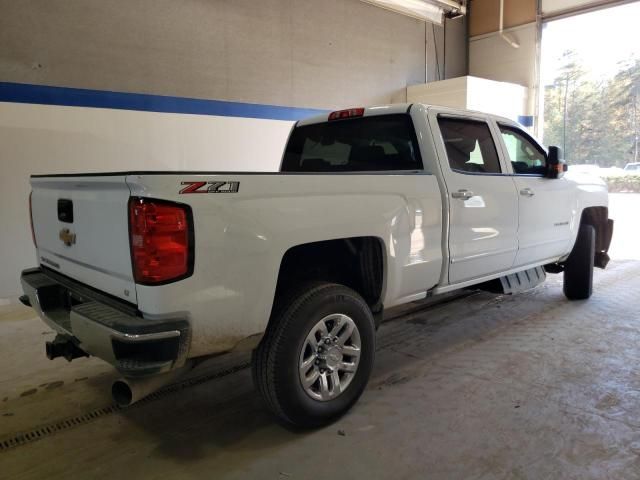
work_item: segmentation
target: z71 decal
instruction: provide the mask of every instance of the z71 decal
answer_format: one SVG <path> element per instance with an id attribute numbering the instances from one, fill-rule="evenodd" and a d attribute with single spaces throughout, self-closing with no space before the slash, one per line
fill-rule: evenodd
<path id="1" fill-rule="evenodd" d="M 179 194 L 208 193 L 237 193 L 239 190 L 239 186 L 240 182 L 236 181 L 229 182 L 217 181 L 183 181 L 180 185 L 187 185 L 179 191 Z"/>

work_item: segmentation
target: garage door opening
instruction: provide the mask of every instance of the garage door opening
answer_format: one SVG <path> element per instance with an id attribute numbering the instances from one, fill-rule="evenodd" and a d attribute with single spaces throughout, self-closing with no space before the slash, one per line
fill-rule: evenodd
<path id="1" fill-rule="evenodd" d="M 541 50 L 541 133 L 545 144 L 559 146 L 563 149 L 570 171 L 594 173 L 604 179 L 609 187 L 611 216 L 628 218 L 627 211 L 636 211 L 640 206 L 640 31 L 636 22 L 640 16 L 640 2 L 632 3 L 543 23 Z M 611 249 L 612 258 L 640 258 L 632 238 L 637 238 L 638 228 L 633 222 L 626 224 L 616 221 L 616 231 Z"/>

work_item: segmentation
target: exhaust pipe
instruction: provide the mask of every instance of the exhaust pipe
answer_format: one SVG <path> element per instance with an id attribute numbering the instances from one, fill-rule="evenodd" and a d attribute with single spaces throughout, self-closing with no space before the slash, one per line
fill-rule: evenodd
<path id="1" fill-rule="evenodd" d="M 193 362 L 189 361 L 182 367 L 164 374 L 156 375 L 144 378 L 122 378 L 114 382 L 112 386 L 112 398 L 119 407 L 126 407 L 135 403 L 153 393 L 163 387 L 172 383 L 190 371 L 194 366 Z"/>

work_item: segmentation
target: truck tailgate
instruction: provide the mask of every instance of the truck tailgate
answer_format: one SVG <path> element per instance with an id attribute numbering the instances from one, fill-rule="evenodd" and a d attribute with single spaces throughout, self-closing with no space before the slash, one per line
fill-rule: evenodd
<path id="1" fill-rule="evenodd" d="M 136 303 L 136 293 L 131 261 L 128 228 L 128 202 L 130 193 L 124 176 L 65 176 L 31 177 L 32 190 L 31 203 L 33 225 L 39 264 L 97 289 L 132 303 Z"/>

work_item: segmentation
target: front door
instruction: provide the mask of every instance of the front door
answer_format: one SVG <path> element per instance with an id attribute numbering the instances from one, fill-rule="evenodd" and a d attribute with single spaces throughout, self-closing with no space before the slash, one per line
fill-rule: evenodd
<path id="1" fill-rule="evenodd" d="M 548 260 L 563 255 L 568 248 L 571 236 L 572 195 L 566 179 L 550 179 L 545 177 L 546 165 L 546 155 L 543 149 L 527 134 L 516 126 L 498 122 L 505 156 L 511 163 L 519 200 L 519 216 L 518 239 L 519 247 L 514 266 L 522 266 Z"/>
<path id="2" fill-rule="evenodd" d="M 513 177 L 503 174 L 504 170 L 486 117 L 482 115 L 472 116 L 459 116 L 434 112 L 431 118 L 439 127 L 441 139 L 435 138 L 446 186 L 449 205 L 449 284 L 457 283 L 510 269 L 513 264 L 517 250 L 518 199 Z"/>

